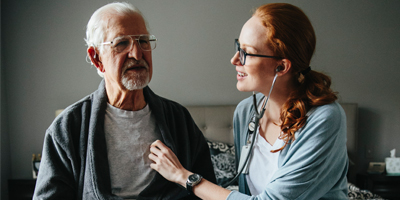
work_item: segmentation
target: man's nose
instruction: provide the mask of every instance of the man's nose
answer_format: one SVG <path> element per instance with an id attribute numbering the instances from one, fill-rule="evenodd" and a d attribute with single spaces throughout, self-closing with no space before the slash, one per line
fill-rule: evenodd
<path id="1" fill-rule="evenodd" d="M 129 58 L 133 58 L 137 60 L 138 60 L 142 59 L 143 53 L 142 49 L 141 48 L 136 40 L 133 40 L 131 47 L 129 51 L 128 56 Z"/>

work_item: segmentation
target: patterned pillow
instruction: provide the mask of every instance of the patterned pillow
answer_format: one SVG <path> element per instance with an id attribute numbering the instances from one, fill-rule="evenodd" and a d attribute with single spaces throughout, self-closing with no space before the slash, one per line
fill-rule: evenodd
<path id="1" fill-rule="evenodd" d="M 207 141 L 210 150 L 211 158 L 213 165 L 218 185 L 222 185 L 229 182 L 236 174 L 236 169 L 235 152 L 234 145 L 224 143 L 220 142 L 215 142 Z"/>
<path id="2" fill-rule="evenodd" d="M 362 200 L 366 199 L 371 200 L 383 200 L 383 198 L 378 195 L 374 194 L 367 190 L 362 190 L 353 184 L 352 183 L 348 183 L 348 196 L 350 200 Z"/>

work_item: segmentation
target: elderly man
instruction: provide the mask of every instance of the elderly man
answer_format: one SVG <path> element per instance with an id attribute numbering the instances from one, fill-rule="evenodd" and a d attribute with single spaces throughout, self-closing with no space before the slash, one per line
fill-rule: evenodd
<path id="1" fill-rule="evenodd" d="M 87 25 L 87 36 L 86 41 L 88 45 L 87 54 L 93 64 L 104 79 L 99 86 L 98 90 L 67 108 L 60 114 L 46 131 L 42 160 L 33 199 L 191 199 L 196 198 L 183 188 L 166 180 L 150 168 L 149 152 L 150 144 L 156 140 L 161 140 L 174 151 L 184 167 L 194 172 L 201 174 L 209 180 L 215 181 L 215 177 L 206 140 L 185 108 L 174 102 L 158 96 L 151 91 L 147 86 L 152 76 L 152 51 L 155 47 L 156 38 L 149 34 L 144 20 L 139 10 L 127 3 L 111 3 L 100 8 L 92 16 Z"/>

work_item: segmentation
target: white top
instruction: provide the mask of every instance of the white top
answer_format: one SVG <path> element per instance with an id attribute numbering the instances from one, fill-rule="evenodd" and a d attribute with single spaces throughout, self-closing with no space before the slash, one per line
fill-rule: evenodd
<path id="1" fill-rule="evenodd" d="M 125 199 L 136 199 L 138 194 L 148 185 L 155 175 L 157 173 L 149 167 L 151 162 L 148 157 L 150 152 L 150 144 L 161 137 L 154 118 L 148 105 L 145 106 L 142 110 L 136 111 L 130 111 L 122 110 L 107 104 L 105 119 L 105 132 L 111 180 L 112 193 Z"/>
<path id="2" fill-rule="evenodd" d="M 259 133 L 257 129 L 257 132 L 255 142 L 253 149 L 253 153 L 249 165 L 249 172 L 246 177 L 249 189 L 252 195 L 257 195 L 264 191 L 267 184 L 270 182 L 273 175 L 278 169 L 278 160 L 280 151 L 276 153 L 271 153 L 271 150 L 276 150 L 280 148 L 284 145 L 284 141 L 283 141 L 278 138 L 275 142 L 273 146 L 266 141 Z"/>

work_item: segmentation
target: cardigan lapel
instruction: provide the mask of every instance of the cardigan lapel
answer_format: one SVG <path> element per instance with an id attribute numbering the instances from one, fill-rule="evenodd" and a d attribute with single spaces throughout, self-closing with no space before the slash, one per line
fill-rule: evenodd
<path id="1" fill-rule="evenodd" d="M 88 142 L 88 146 L 86 162 L 87 162 L 85 176 L 85 188 L 92 191 L 86 191 L 93 194 L 96 199 L 122 199 L 118 197 L 111 194 L 111 181 L 110 177 L 106 143 L 104 129 L 104 125 L 105 111 L 107 104 L 107 97 L 105 87 L 105 83 L 104 78 L 100 84 L 98 89 L 92 95 L 92 107 L 90 116 Z"/>

